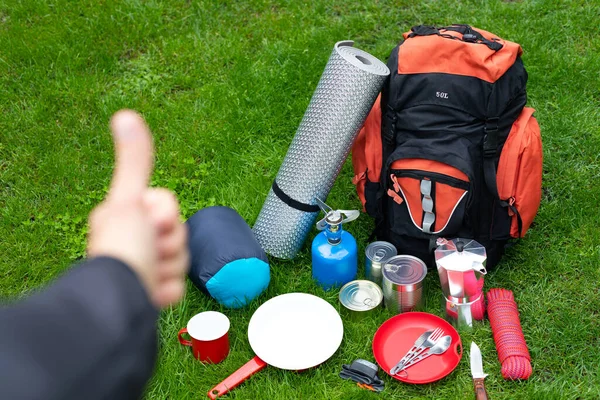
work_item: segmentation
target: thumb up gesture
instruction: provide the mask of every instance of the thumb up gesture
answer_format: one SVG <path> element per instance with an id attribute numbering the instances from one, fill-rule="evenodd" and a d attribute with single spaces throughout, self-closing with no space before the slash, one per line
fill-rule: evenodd
<path id="1" fill-rule="evenodd" d="M 109 256 L 123 261 L 136 273 L 152 302 L 160 309 L 180 300 L 183 295 L 185 286 L 185 276 L 189 267 L 189 253 L 187 247 L 187 228 L 180 220 L 179 206 L 174 194 L 165 189 L 152 189 L 148 186 L 153 167 L 153 145 L 150 131 L 140 115 L 130 110 L 121 110 L 114 115 L 111 121 L 111 128 L 115 145 L 116 163 L 109 193 L 106 199 L 92 211 L 89 220 L 88 257 Z"/>

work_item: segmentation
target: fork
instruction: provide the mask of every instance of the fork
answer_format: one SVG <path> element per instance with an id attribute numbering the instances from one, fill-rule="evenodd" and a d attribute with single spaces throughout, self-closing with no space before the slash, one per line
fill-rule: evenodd
<path id="1" fill-rule="evenodd" d="M 418 357 L 424 353 L 426 351 L 435 345 L 438 341 L 438 340 L 444 336 L 444 332 L 442 328 L 437 328 L 436 331 L 436 335 L 432 334 L 423 344 L 420 349 L 415 352 L 412 357 L 408 360 L 406 364 L 407 364 L 413 361 Z"/>
<path id="2" fill-rule="evenodd" d="M 442 329 L 438 327 L 425 337 L 425 339 L 423 334 L 416 340 L 413 346 L 405 355 L 390 371 L 390 375 L 395 375 L 399 372 L 410 362 L 424 351 L 429 348 L 435 345 L 435 343 L 444 333 Z"/>

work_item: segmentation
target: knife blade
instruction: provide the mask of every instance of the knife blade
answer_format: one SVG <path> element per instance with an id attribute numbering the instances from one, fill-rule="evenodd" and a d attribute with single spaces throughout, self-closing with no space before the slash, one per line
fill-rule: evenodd
<path id="1" fill-rule="evenodd" d="M 470 363 L 471 371 L 473 378 L 484 378 L 488 375 L 483 372 L 482 355 L 480 349 L 476 343 L 472 342 L 470 350 Z"/>
<path id="2" fill-rule="evenodd" d="M 487 400 L 488 398 L 484 383 L 484 379 L 488 376 L 483 371 L 482 355 L 480 349 L 476 343 L 472 342 L 470 350 L 470 362 L 471 372 L 475 388 L 476 396 L 476 400 Z"/>

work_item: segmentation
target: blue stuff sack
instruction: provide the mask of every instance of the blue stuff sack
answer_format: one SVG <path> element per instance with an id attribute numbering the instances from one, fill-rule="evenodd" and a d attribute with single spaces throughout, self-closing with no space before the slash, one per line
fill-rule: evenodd
<path id="1" fill-rule="evenodd" d="M 242 217 L 234 210 L 228 207 L 216 206 L 200 210 L 187 220 L 187 224 L 189 228 L 189 246 L 191 257 L 191 265 L 189 276 L 195 286 L 228 308 L 239 308 L 244 306 L 259 295 L 267 288 L 270 281 L 270 271 L 267 256 L 257 241 L 251 229 Z"/>

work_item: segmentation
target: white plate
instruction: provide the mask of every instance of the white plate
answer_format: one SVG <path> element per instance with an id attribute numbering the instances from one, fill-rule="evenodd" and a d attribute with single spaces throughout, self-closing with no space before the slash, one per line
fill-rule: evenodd
<path id="1" fill-rule="evenodd" d="M 255 354 L 268 364 L 281 369 L 292 370 L 300 370 L 310 368 L 322 363 L 331 357 L 338 349 L 343 338 L 343 324 L 340 316 L 334 307 L 324 300 L 316 296 L 304 293 L 289 293 L 272 298 L 259 307 L 250 320 L 248 331 L 249 342 Z"/>

